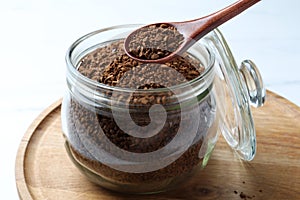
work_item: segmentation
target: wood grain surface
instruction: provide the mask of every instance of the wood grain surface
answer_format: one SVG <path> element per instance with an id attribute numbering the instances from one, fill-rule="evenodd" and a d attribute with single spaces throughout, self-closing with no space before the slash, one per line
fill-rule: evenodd
<path id="1" fill-rule="evenodd" d="M 255 125 L 257 132 L 257 154 L 252 162 L 244 162 L 238 159 L 234 152 L 230 149 L 221 136 L 206 168 L 198 173 L 185 185 L 167 193 L 148 195 L 128 195 L 111 192 L 91 183 L 77 170 L 68 157 L 64 147 L 64 139 L 61 132 L 60 109 L 61 101 L 56 102 L 42 113 L 30 126 L 20 144 L 16 162 L 16 183 L 21 200 L 83 200 L 142 199 L 156 199 L 160 200 L 167 199 L 223 199 L 227 200 L 236 199 L 268 199 L 281 200 L 285 199 L 292 200 L 300 199 L 300 108 L 268 90 L 267 102 L 263 107 L 253 110 Z"/>

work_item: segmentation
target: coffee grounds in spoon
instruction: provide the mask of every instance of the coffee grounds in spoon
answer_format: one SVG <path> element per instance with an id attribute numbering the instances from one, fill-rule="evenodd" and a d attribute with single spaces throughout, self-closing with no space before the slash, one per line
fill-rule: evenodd
<path id="1" fill-rule="evenodd" d="M 178 49 L 181 44 L 183 43 L 184 39 L 183 35 L 174 27 L 170 25 L 166 24 L 159 24 L 153 25 L 143 27 L 135 32 L 130 36 L 128 45 L 129 51 L 128 53 L 132 56 L 139 59 L 148 60 L 155 60 L 163 58 L 169 55 Z"/>

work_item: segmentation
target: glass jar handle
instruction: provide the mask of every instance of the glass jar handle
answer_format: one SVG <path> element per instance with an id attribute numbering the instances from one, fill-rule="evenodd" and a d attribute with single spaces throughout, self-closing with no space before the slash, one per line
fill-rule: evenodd
<path id="1" fill-rule="evenodd" d="M 254 63 L 250 60 L 244 60 L 241 64 L 239 68 L 240 73 L 242 74 L 242 78 L 243 78 L 246 84 L 249 97 L 250 101 L 250 104 L 255 107 L 259 107 L 263 105 L 265 101 L 266 95 L 266 91 L 262 78 L 258 69 Z"/>

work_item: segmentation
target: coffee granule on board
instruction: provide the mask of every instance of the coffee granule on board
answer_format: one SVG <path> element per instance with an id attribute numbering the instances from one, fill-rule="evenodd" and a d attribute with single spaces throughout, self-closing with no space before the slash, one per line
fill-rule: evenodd
<path id="1" fill-rule="evenodd" d="M 241 191 L 240 195 L 239 195 L 241 199 L 247 199 L 247 195 L 242 192 Z"/>
<path id="2" fill-rule="evenodd" d="M 129 54 L 136 58 L 148 60 L 156 60 L 167 56 L 171 53 L 177 50 L 179 46 L 183 43 L 184 39 L 183 35 L 179 32 L 177 30 L 174 26 L 167 24 L 157 24 L 144 27 L 133 33 L 129 39 L 128 48 L 129 46 Z"/>
<path id="3" fill-rule="evenodd" d="M 244 193 L 245 192 L 240 192 L 240 193 L 236 190 L 234 190 L 235 195 L 236 194 L 239 194 L 239 197 L 242 199 L 253 199 L 257 196 L 253 195 L 251 196 Z M 262 189 L 257 190 L 261 193 L 262 191 Z M 244 181 L 241 182 L 244 184 L 246 184 L 246 182 Z"/>
<path id="4" fill-rule="evenodd" d="M 251 195 L 246 195 L 245 193 L 241 192 L 239 196 L 240 196 L 241 199 L 247 199 L 245 200 L 250 199 L 256 198 L 255 197 L 255 195 L 249 196 Z"/>
<path id="5" fill-rule="evenodd" d="M 149 189 L 157 187 L 162 184 L 170 183 L 176 177 L 187 174 L 193 170 L 202 160 L 198 155 L 203 142 L 203 135 L 206 135 L 209 128 L 206 122 L 208 118 L 212 118 L 211 110 L 213 109 L 212 99 L 212 95 L 206 95 L 202 100 L 187 107 L 185 113 L 180 112 L 180 109 L 168 112 L 165 124 L 161 130 L 154 136 L 147 138 L 139 138 L 131 136 L 119 128 L 112 115 L 112 111 L 104 107 L 90 107 L 70 96 L 69 111 L 67 118 L 69 134 L 68 137 L 70 148 L 75 159 L 92 171 L 110 182 L 127 184 L 127 185 L 143 183 L 154 183 L 149 185 Z M 180 84 L 195 79 L 203 73 L 204 68 L 198 60 L 187 54 L 183 55 L 165 63 L 157 66 L 149 63 L 141 63 L 127 56 L 123 49 L 123 44 L 124 40 L 117 40 L 88 53 L 81 61 L 77 69 L 83 75 L 92 80 L 111 86 L 115 86 L 123 88 L 141 89 L 146 90 L 158 88 L 164 88 Z M 196 106 L 200 109 L 200 120 L 198 130 L 192 144 L 176 161 L 161 169 L 143 173 L 130 173 L 117 170 L 110 167 L 100 162 L 94 157 L 100 149 L 104 149 L 109 152 L 111 147 L 104 142 L 100 129 L 111 142 L 119 148 L 130 152 L 139 153 L 146 153 L 155 151 L 162 148 L 172 140 L 178 131 L 182 119 L 182 123 L 187 129 L 195 123 L 190 113 Z M 171 102 L 172 91 L 150 95 L 146 94 L 133 93 L 131 96 L 121 95 L 117 97 L 121 102 L 127 102 L 129 106 L 129 110 L 138 108 L 139 112 L 135 113 L 130 113 L 133 121 L 138 125 L 145 126 L 151 122 L 148 111 L 151 106 L 158 103 L 167 107 L 170 103 L 175 104 L 179 102 Z M 113 97 L 112 91 L 106 91 L 103 95 L 107 99 L 117 98 Z M 168 68 L 174 69 L 183 76 L 179 77 L 169 73 Z M 143 78 L 142 85 L 135 84 Z"/>

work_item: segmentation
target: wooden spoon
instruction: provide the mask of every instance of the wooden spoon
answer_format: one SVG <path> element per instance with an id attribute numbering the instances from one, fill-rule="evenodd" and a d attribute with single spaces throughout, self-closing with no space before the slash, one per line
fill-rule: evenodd
<path id="1" fill-rule="evenodd" d="M 205 35 L 225 22 L 236 16 L 242 12 L 261 0 L 240 0 L 235 3 L 221 10 L 207 16 L 200 18 L 188 21 L 180 22 L 173 22 L 159 23 L 147 25 L 136 30 L 131 33 L 126 39 L 124 45 L 126 54 L 132 58 L 138 60 L 142 62 L 159 63 L 163 63 L 177 56 L 182 54 L 184 52 L 196 42 Z M 159 28 L 162 24 L 169 27 L 173 27 L 181 34 L 183 39 L 180 44 L 176 50 L 171 52 L 167 55 L 156 59 L 149 59 L 138 57 L 132 54 L 129 47 L 132 40 L 133 36 L 138 34 L 144 29 L 154 25 Z"/>

